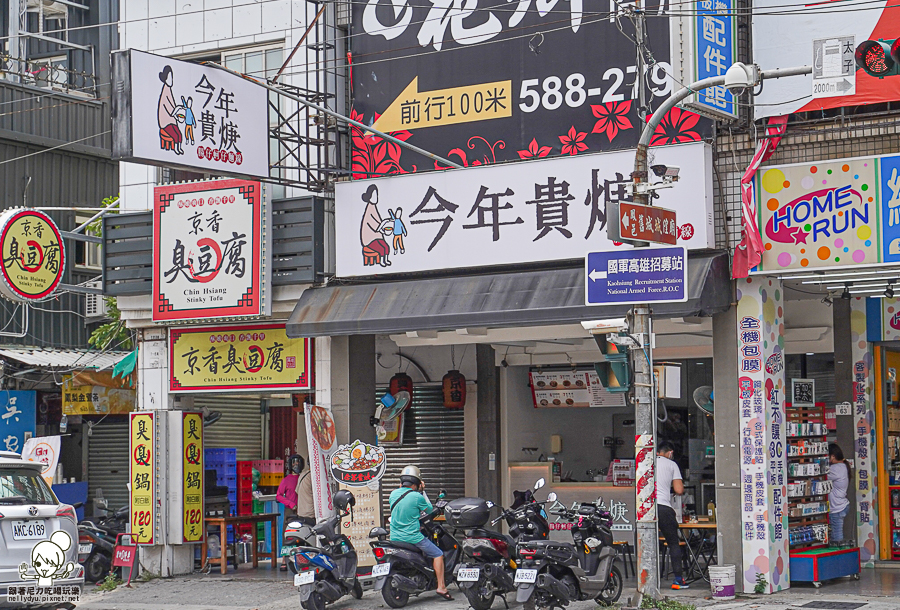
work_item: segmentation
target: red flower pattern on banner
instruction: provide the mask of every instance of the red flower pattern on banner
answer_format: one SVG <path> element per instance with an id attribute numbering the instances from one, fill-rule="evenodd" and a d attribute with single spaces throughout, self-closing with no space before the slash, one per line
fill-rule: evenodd
<path id="1" fill-rule="evenodd" d="M 682 143 L 702 140 L 700 133 L 694 129 L 699 121 L 701 116 L 689 111 L 674 106 L 665 116 L 656 128 L 651 138 L 650 146 Z"/>
<path id="2" fill-rule="evenodd" d="M 573 125 L 568 132 L 567 135 L 559 136 L 559 139 L 562 144 L 562 154 L 576 155 L 579 152 L 588 150 L 588 145 L 584 143 L 584 141 L 587 135 L 585 132 L 577 132 Z"/>
<path id="3" fill-rule="evenodd" d="M 367 179 L 381 175 L 409 173 L 400 166 L 401 147 L 397 144 L 378 137 L 371 133 L 365 134 L 361 128 L 351 125 L 352 152 L 351 167 L 353 179 Z M 413 135 L 409 130 L 388 133 L 393 137 L 406 142 Z M 351 109 L 351 119 L 363 123 L 363 115 Z M 410 172 L 415 172 L 417 168 L 414 164 Z M 377 121 L 380 115 L 376 114 L 373 119 Z"/>
<path id="4" fill-rule="evenodd" d="M 552 150 L 551 146 L 539 146 L 535 137 L 531 142 L 526 150 L 521 150 L 517 151 L 520 158 L 523 159 L 545 157 L 549 155 Z"/>
<path id="5" fill-rule="evenodd" d="M 448 157 L 455 156 L 459 157 L 461 164 L 465 167 L 493 164 L 497 162 L 496 155 L 496 150 L 505 148 L 506 144 L 503 140 L 499 140 L 491 144 L 482 136 L 472 136 L 467 142 L 467 149 L 474 150 L 479 140 L 487 146 L 489 153 L 484 154 L 480 159 L 476 158 L 470 163 L 467 157 L 467 153 L 462 148 L 454 148 L 449 152 Z M 450 167 L 442 166 L 435 160 L 434 165 L 435 169 L 440 170 L 451 169 Z"/>
<path id="6" fill-rule="evenodd" d="M 630 100 L 621 102 L 611 102 L 601 105 L 591 105 L 592 113 L 599 119 L 595 124 L 591 133 L 605 133 L 610 143 L 617 136 L 620 130 L 630 129 L 634 127 L 631 121 L 626 115 L 630 112 L 632 103 Z"/>

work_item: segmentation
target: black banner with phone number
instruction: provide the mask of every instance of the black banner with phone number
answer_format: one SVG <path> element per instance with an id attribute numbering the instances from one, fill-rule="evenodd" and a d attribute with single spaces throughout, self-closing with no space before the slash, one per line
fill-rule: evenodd
<path id="1" fill-rule="evenodd" d="M 572 0 L 361 0 L 352 3 L 351 65 L 353 118 L 467 167 L 519 159 L 579 154 L 634 147 L 640 135 L 635 83 L 636 55 L 631 22 L 622 18 L 624 36 L 608 13 L 615 3 Z M 352 169 L 357 179 L 440 168 L 434 162 L 354 128 Z M 669 60 L 669 20 L 656 4 L 647 5 L 648 38 L 655 63 L 648 72 L 650 106 L 655 109 L 672 91 Z M 652 145 L 696 141 L 709 134 L 710 121 L 676 107 L 655 132 Z"/>

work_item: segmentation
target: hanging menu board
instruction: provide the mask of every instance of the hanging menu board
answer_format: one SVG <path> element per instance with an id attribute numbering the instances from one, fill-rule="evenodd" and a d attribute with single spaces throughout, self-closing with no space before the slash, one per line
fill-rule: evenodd
<path id="1" fill-rule="evenodd" d="M 529 375 L 535 408 L 594 407 L 625 407 L 625 395 L 621 393 L 610 393 L 601 384 L 599 378 L 593 370 L 569 370 L 567 371 L 530 371 Z"/>

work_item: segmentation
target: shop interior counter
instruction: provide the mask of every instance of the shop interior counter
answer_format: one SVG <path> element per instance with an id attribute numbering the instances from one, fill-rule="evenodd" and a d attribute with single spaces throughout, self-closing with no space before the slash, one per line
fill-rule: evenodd
<path id="1" fill-rule="evenodd" d="M 553 462 L 509 462 L 508 469 L 510 491 L 531 489 L 539 478 L 544 478 L 547 484 L 535 493 L 536 501 L 544 501 L 551 492 L 557 493 L 557 502 L 571 508 L 573 503 L 592 502 L 602 499 L 602 503 L 613 515 L 613 534 L 615 540 L 634 543 L 635 486 L 618 486 L 606 481 L 562 482 L 553 482 L 551 474 Z M 571 541 L 571 536 L 568 532 L 569 526 L 558 518 L 551 515 L 549 520 L 551 527 L 551 540 Z"/>

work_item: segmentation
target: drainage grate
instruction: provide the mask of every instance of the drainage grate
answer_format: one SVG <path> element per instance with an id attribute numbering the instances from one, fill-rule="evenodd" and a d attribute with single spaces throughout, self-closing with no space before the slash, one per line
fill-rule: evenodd
<path id="1" fill-rule="evenodd" d="M 857 609 L 867 605 L 867 603 L 847 602 L 825 601 L 813 601 L 799 607 L 820 610 L 857 610 Z"/>

